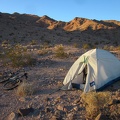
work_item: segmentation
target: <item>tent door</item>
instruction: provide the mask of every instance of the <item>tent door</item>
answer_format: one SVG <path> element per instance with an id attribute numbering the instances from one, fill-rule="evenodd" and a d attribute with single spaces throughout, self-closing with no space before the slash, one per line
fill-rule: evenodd
<path id="1" fill-rule="evenodd" d="M 87 83 L 86 82 L 87 72 L 87 64 L 83 70 L 83 84 Z"/>
<path id="2" fill-rule="evenodd" d="M 85 83 L 86 83 L 87 71 L 87 65 L 86 65 L 82 72 L 76 76 L 72 82 L 72 87 L 78 89 L 84 89 Z"/>

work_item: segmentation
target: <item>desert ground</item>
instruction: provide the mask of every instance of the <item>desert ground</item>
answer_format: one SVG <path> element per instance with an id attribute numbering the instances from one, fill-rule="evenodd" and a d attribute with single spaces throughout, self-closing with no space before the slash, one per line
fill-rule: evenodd
<path id="1" fill-rule="evenodd" d="M 18 88 L 13 89 L 8 91 L 3 89 L 3 83 L 0 84 L 0 120 L 94 120 L 102 120 L 113 119 L 119 120 L 120 114 L 119 115 L 120 107 L 120 81 L 108 87 L 102 91 L 104 93 L 109 92 L 111 96 L 111 100 L 107 107 L 102 110 L 98 116 L 92 116 L 92 115 L 88 118 L 85 104 L 81 96 L 84 92 L 81 90 L 76 90 L 76 89 L 69 91 L 57 91 L 56 90 L 63 86 L 63 81 L 68 71 L 77 58 L 84 53 L 89 50 L 95 48 L 105 49 L 111 51 L 117 52 L 116 57 L 120 58 L 119 52 L 120 34 L 120 22 L 112 20 L 107 21 L 103 21 L 91 20 L 83 18 L 75 18 L 69 22 L 57 21 L 47 16 L 39 17 L 39 16 L 23 14 L 15 13 L 14 14 L 0 13 L 0 72 L 7 70 L 15 71 L 20 68 L 24 68 L 28 75 L 28 79 L 25 81 L 32 86 L 30 95 L 17 94 Z M 16 61 L 13 62 L 18 54 L 24 56 L 27 60 L 35 59 L 31 64 L 25 64 L 19 63 L 19 58 L 16 65 Z M 23 55 L 24 51 L 17 51 L 18 50 L 13 48 L 17 45 L 21 49 L 25 48 L 25 54 Z M 24 109 L 29 110 L 28 113 L 24 112 L 20 113 L 20 109 Z M 14 50 L 12 54 L 14 58 L 10 56 L 10 49 Z M 58 55 L 59 51 L 61 52 L 62 50 L 62 54 Z M 30 55 L 29 59 L 25 55 Z M 55 90 L 56 92 L 52 94 Z M 55 50 L 58 48 L 58 51 Z"/>

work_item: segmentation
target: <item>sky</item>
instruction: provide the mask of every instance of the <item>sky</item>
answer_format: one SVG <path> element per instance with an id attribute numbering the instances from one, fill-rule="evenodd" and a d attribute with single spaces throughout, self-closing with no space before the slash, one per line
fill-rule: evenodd
<path id="1" fill-rule="evenodd" d="M 45 15 L 49 16 L 49 17 L 59 21 L 59 20 L 62 21 L 68 22 L 72 20 L 76 17 L 87 18 L 87 19 L 106 20 L 116 20 L 120 21 L 120 0 L 0 0 L 0 12 L 4 13 L 8 13 L 13 14 L 11 13 L 17 12 L 21 14 L 25 14 L 23 13 L 37 15 L 40 17 L 44 16 Z"/>

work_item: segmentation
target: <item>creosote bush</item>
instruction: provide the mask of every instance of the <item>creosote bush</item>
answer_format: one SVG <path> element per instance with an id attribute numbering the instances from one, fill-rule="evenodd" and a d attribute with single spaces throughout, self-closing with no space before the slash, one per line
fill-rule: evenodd
<path id="1" fill-rule="evenodd" d="M 10 46 L 10 45 L 8 40 L 4 40 L 1 45 L 2 47 L 6 47 Z"/>
<path id="2" fill-rule="evenodd" d="M 24 82 L 19 86 L 18 87 L 16 93 L 17 95 L 23 97 L 28 96 L 33 94 L 34 90 L 33 85 L 25 82 Z"/>
<path id="3" fill-rule="evenodd" d="M 67 52 L 66 54 L 64 48 L 62 44 L 58 45 L 56 45 L 55 48 L 55 57 L 61 58 L 65 58 L 69 56 L 68 55 Z"/>
<path id="4" fill-rule="evenodd" d="M 46 49 L 40 49 L 42 50 L 38 50 L 37 53 L 39 55 L 44 55 L 48 53 L 48 50 Z"/>
<path id="5" fill-rule="evenodd" d="M 10 47 L 5 49 L 5 53 L 4 58 L 8 60 L 6 61 L 9 62 L 10 62 L 12 66 L 17 67 L 22 67 L 31 65 L 35 64 L 36 60 L 36 59 L 31 56 L 32 55 L 27 53 L 27 49 L 25 48 L 21 45 L 17 44 L 18 45 L 12 46 Z M 4 63 L 5 65 L 6 63 L 7 62 Z"/>
<path id="6" fill-rule="evenodd" d="M 82 47 L 85 49 L 92 49 L 96 48 L 96 46 L 90 43 L 85 43 L 85 45 L 84 43 Z"/>
<path id="7" fill-rule="evenodd" d="M 96 117 L 98 117 L 96 116 L 102 112 L 100 111 L 105 109 L 104 108 L 108 105 L 111 100 L 112 99 L 111 94 L 110 92 L 88 92 L 90 93 L 86 93 L 81 95 L 83 102 L 84 105 L 86 109 L 86 114 L 87 118 L 92 119 L 94 119 Z"/>
<path id="8" fill-rule="evenodd" d="M 37 43 L 37 41 L 36 40 L 32 40 L 30 43 L 30 45 L 36 45 Z"/>
<path id="9" fill-rule="evenodd" d="M 75 43 L 72 45 L 76 48 L 80 47 L 79 46 L 79 44 Z"/>
<path id="10" fill-rule="evenodd" d="M 85 49 L 89 49 L 90 47 L 90 45 L 86 43 L 87 44 L 83 44 L 83 48 Z"/>

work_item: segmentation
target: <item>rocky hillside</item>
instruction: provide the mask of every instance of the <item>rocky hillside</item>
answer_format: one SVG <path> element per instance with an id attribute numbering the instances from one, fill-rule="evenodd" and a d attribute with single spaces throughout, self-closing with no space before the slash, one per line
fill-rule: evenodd
<path id="1" fill-rule="evenodd" d="M 91 43 L 94 45 L 109 45 L 118 46 L 120 43 L 120 39 L 119 41 L 120 35 L 120 21 L 112 20 L 102 20 L 100 21 L 96 20 L 92 20 L 84 18 L 81 18 L 77 17 L 72 20 L 68 22 L 58 21 L 51 18 L 47 16 L 46 15 L 41 17 L 34 15 L 26 14 L 22 14 L 16 13 L 12 14 L 4 13 L 0 13 L 0 41 L 8 40 L 9 41 L 14 43 L 18 42 L 23 43 L 28 43 L 32 40 L 35 40 L 39 42 L 48 41 L 54 44 L 59 43 L 67 43 L 67 44 L 71 42 L 73 43 L 77 43 L 76 42 L 81 44 L 88 43 L 88 44 Z"/>

